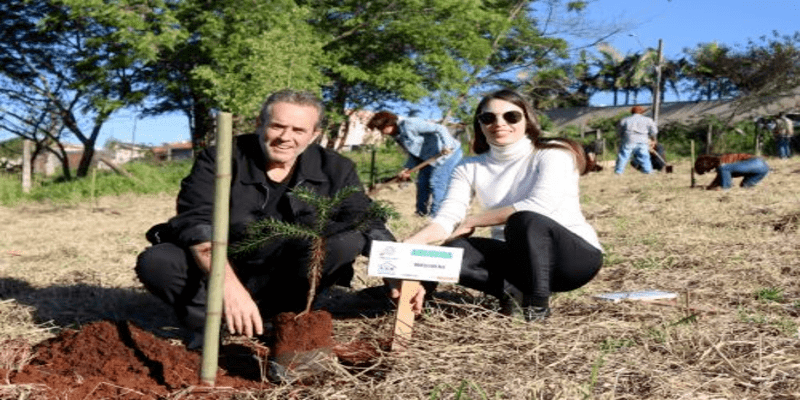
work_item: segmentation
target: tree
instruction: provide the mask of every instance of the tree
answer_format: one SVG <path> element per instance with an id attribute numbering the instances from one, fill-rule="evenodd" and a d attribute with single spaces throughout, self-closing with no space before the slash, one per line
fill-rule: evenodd
<path id="1" fill-rule="evenodd" d="M 688 65 L 686 69 L 686 77 L 690 83 L 689 90 L 695 93 L 698 98 L 704 98 L 708 100 L 727 98 L 732 97 L 735 93 L 735 87 L 722 72 L 726 63 L 728 63 L 729 55 L 731 49 L 726 46 L 713 42 L 700 44 L 693 50 L 684 50 L 688 55 Z"/>
<path id="2" fill-rule="evenodd" d="M 726 97 L 735 99 L 729 121 L 744 110 L 751 109 L 767 104 L 776 98 L 796 89 L 800 84 L 800 32 L 793 35 L 783 35 L 773 32 L 772 36 L 762 36 L 758 41 L 750 40 L 744 47 L 730 47 L 711 43 L 698 45 L 698 49 L 693 53 L 688 75 L 694 82 L 694 88 L 700 88 L 700 93 L 710 99 L 713 92 L 720 98 Z"/>
<path id="3" fill-rule="evenodd" d="M 58 0 L 70 7 L 71 23 L 92 23 L 92 32 L 106 32 L 105 36 L 97 35 L 98 43 L 114 43 L 105 47 L 96 44 L 96 50 L 109 48 L 132 49 L 124 72 L 131 75 L 131 93 L 150 94 L 142 109 L 146 116 L 181 110 L 189 119 L 195 146 L 203 146 L 213 129 L 212 111 L 224 109 L 237 114 L 240 125 L 251 122 L 266 94 L 285 87 L 318 91 L 329 106 L 330 122 L 339 123 L 351 109 L 431 98 L 445 110 L 446 118 L 463 107 L 473 90 L 512 83 L 510 75 L 522 70 L 554 69 L 558 66 L 550 60 L 565 57 L 566 41 L 553 37 L 544 37 L 537 19 L 532 12 L 535 0 L 379 0 L 368 2 L 357 0 L 270 0 L 253 2 L 192 0 L 157 2 L 158 15 L 145 18 L 150 24 L 131 29 L 130 24 L 140 21 L 123 11 L 133 7 L 135 15 L 146 15 L 154 6 L 136 9 L 136 0 Z M 566 9 L 580 11 L 587 2 L 569 1 Z M 145 98 L 131 99 L 119 97 L 119 106 L 143 102 Z M 547 0 L 546 5 L 561 4 L 562 0 Z M 106 83 L 107 87 L 116 89 L 116 84 Z"/>
<path id="4" fill-rule="evenodd" d="M 15 110 L 16 127 L 28 126 L 28 135 L 35 136 L 39 128 L 36 119 L 51 118 L 50 138 L 58 146 L 63 138 L 62 131 L 75 136 L 84 146 L 84 152 L 77 169 L 77 177 L 87 176 L 94 153 L 94 147 L 102 126 L 114 111 L 139 102 L 146 96 L 137 67 L 141 61 L 155 56 L 159 47 L 169 44 L 174 37 L 169 27 L 172 21 L 163 12 L 163 3 L 157 0 L 143 4 L 138 1 L 119 1 L 112 12 L 97 12 L 97 6 L 104 4 L 99 0 L 65 0 L 61 1 L 11 0 L 0 5 L 4 15 L 2 36 L 0 42 L 0 72 L 4 79 L 2 90 L 9 103 L 7 109 Z M 117 29 L 106 23 L 109 19 L 125 25 L 127 29 Z"/>
<path id="5" fill-rule="evenodd" d="M 800 32 L 790 35 L 782 35 L 774 31 L 771 37 L 763 36 L 757 41 L 749 41 L 746 48 L 733 54 L 729 63 L 726 63 L 725 76 L 736 88 L 739 95 L 736 100 L 736 111 L 755 108 L 773 101 L 776 97 L 784 95 L 797 89 L 800 85 Z"/>
<path id="6" fill-rule="evenodd" d="M 437 1 L 385 0 L 372 2 L 320 0 L 300 2 L 314 7 L 315 17 L 309 21 L 319 36 L 324 38 L 323 50 L 325 55 L 323 70 L 327 80 L 324 90 L 325 99 L 337 117 L 341 118 L 347 109 L 372 104 L 385 105 L 401 101 L 415 102 L 425 97 L 433 98 L 436 104 L 445 110 L 445 116 L 464 101 L 470 89 L 480 86 L 490 77 L 508 71 L 507 65 L 523 61 L 534 32 L 526 11 L 532 1 L 513 1 L 441 0 Z"/>
<path id="7" fill-rule="evenodd" d="M 253 120 L 267 95 L 282 88 L 306 89 L 318 92 L 324 78 L 319 70 L 321 45 L 306 21 L 310 17 L 308 8 L 297 6 L 292 0 L 279 0 L 244 2 L 232 0 L 210 2 L 203 0 L 188 0 L 175 3 L 170 11 L 179 23 L 179 27 L 185 39 L 172 48 L 165 49 L 155 61 L 145 66 L 151 80 L 150 95 L 157 100 L 143 109 L 144 115 L 155 115 L 179 110 L 188 117 L 194 148 L 205 147 L 214 130 L 212 111 L 225 110 L 238 116 L 234 130 L 238 132 L 253 128 L 244 124 Z"/>

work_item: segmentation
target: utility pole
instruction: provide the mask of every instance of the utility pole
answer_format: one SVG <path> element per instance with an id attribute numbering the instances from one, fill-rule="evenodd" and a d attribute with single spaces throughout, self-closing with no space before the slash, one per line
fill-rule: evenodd
<path id="1" fill-rule="evenodd" d="M 655 86 L 653 92 L 654 99 L 653 100 L 653 118 L 655 123 L 658 124 L 660 110 L 661 94 L 660 96 L 661 77 L 662 55 L 662 39 L 659 39 L 657 53 L 657 57 L 655 69 L 656 69 L 656 73 Z"/>

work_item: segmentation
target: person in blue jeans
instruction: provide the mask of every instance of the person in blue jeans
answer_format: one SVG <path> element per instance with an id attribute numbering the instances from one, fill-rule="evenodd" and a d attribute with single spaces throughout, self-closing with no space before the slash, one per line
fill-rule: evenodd
<path id="1" fill-rule="evenodd" d="M 717 170 L 717 175 L 713 181 L 705 188 L 709 190 L 726 190 L 731 188 L 733 183 L 733 178 L 740 177 L 744 177 L 740 185 L 744 188 L 752 187 L 762 180 L 769 172 L 769 167 L 766 163 L 763 158 L 743 153 L 732 153 L 734 154 L 712 155 L 701 155 L 695 162 L 695 170 L 699 175 L 712 170 Z"/>
<path id="2" fill-rule="evenodd" d="M 658 130 L 654 120 L 643 115 L 645 108 L 637 105 L 632 107 L 631 111 L 632 115 L 621 120 L 618 127 L 620 139 L 620 146 L 617 157 L 615 168 L 615 173 L 619 175 L 623 173 L 625 168 L 633 154 L 635 164 L 641 166 L 641 172 L 648 174 L 652 173 L 652 166 L 650 156 L 650 140 L 655 140 Z"/>
<path id="3" fill-rule="evenodd" d="M 403 170 L 397 174 L 398 178 L 405 180 L 410 178 L 410 169 L 423 162 L 441 154 L 443 150 L 448 149 L 450 153 L 439 157 L 432 163 L 418 172 L 417 180 L 416 213 L 421 216 L 435 216 L 446 194 L 452 171 L 462 158 L 463 154 L 459 141 L 450 134 L 446 127 L 418 118 L 403 118 L 387 111 L 379 111 L 368 121 L 367 128 L 379 130 L 382 134 L 391 136 L 408 154 Z"/>
<path id="4" fill-rule="evenodd" d="M 789 119 L 785 112 L 780 112 L 775 121 L 775 128 L 774 132 L 778 155 L 782 159 L 791 158 L 791 139 L 794 134 L 793 121 Z"/>

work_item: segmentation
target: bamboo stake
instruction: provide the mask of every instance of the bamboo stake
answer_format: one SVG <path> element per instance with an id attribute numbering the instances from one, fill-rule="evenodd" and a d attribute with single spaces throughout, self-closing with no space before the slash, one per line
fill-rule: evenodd
<path id="1" fill-rule="evenodd" d="M 227 260 L 227 256 L 231 170 L 232 124 L 232 117 L 230 113 L 220 112 L 217 117 L 216 166 L 215 189 L 213 220 L 212 258 L 211 270 L 209 278 L 201 374 L 201 382 L 214 387 L 218 364 L 220 326 L 222 317 L 222 301 L 225 267 Z"/>

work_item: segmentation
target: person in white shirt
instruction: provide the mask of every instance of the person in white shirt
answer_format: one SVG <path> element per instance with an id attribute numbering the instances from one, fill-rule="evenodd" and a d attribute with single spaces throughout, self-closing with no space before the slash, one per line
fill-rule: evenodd
<path id="1" fill-rule="evenodd" d="M 513 90 L 503 89 L 487 95 L 479 104 L 475 114 L 473 151 L 478 155 L 464 160 L 454 170 L 447 195 L 438 213 L 428 225 L 405 239 L 406 243 L 428 244 L 444 241 L 443 245 L 464 248 L 459 284 L 499 297 L 502 313 L 530 321 L 539 321 L 550 315 L 549 299 L 552 293 L 573 290 L 587 284 L 598 272 L 603 262 L 603 251 L 595 231 L 584 218 L 579 203 L 579 176 L 586 173 L 586 161 L 581 146 L 573 141 L 559 138 L 543 139 L 532 108 L 522 95 Z M 492 238 L 471 237 L 477 227 L 491 227 Z M 473 215 L 467 214 L 474 197 L 483 211 Z"/>
<path id="2" fill-rule="evenodd" d="M 653 173 L 650 155 L 650 144 L 651 140 L 656 140 L 658 129 L 656 124 L 653 119 L 643 115 L 645 108 L 637 105 L 632 107 L 631 111 L 632 115 L 625 118 L 620 121 L 618 128 L 620 139 L 620 145 L 615 166 L 615 174 L 619 175 L 623 173 L 626 166 L 631 157 L 634 156 L 634 162 L 641 167 L 641 172 L 648 174 Z"/>

